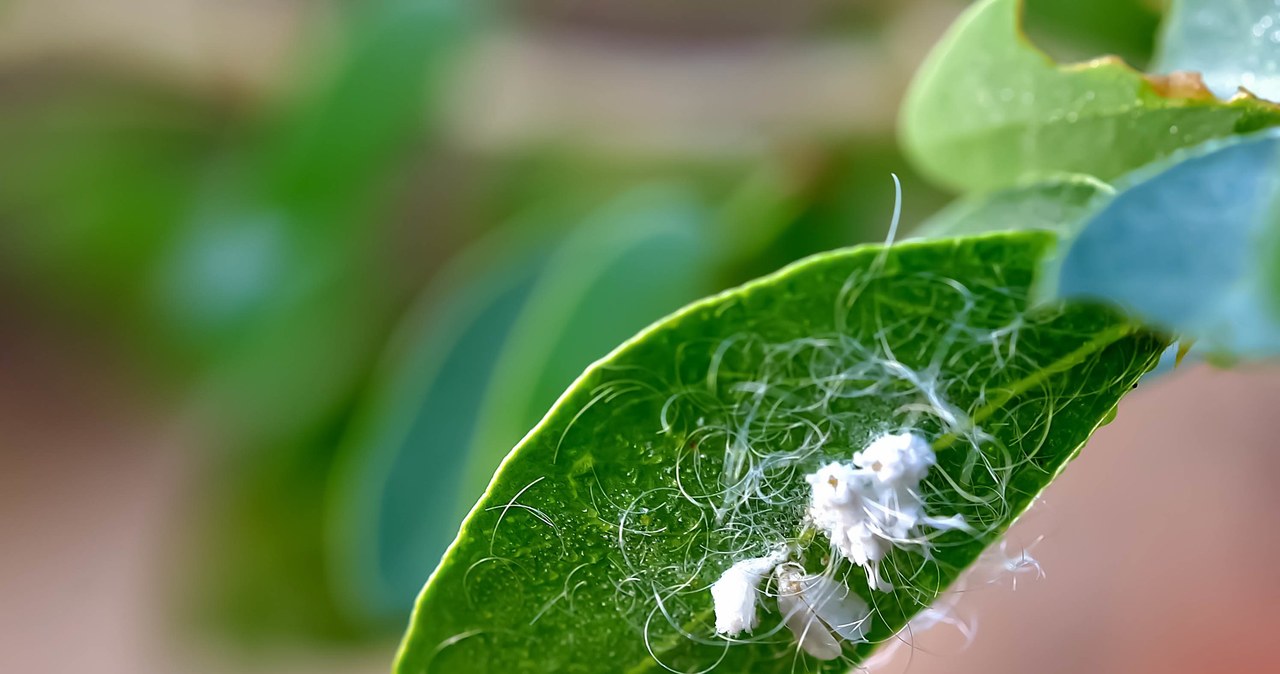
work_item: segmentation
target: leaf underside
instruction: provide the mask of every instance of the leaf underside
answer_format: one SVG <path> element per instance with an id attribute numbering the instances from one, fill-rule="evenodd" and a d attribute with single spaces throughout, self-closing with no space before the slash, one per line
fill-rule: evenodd
<path id="1" fill-rule="evenodd" d="M 1084 305 L 1032 309 L 1027 300 L 1037 262 L 1055 240 L 1048 233 L 1014 233 L 838 251 L 806 259 L 771 276 L 690 306 L 646 330 L 589 369 L 507 458 L 420 597 L 395 668 L 399 674 L 488 672 L 551 673 L 698 671 L 746 672 L 847 671 L 929 605 L 1024 511 L 1157 359 L 1167 342 L 1109 311 Z M 928 513 L 964 515 L 977 533 L 949 532 L 934 540 L 928 558 L 917 549 L 895 549 L 884 565 L 895 591 L 871 592 L 862 570 L 841 562 L 834 576 L 874 607 L 867 643 L 845 644 L 842 659 L 822 663 L 798 652 L 771 602 L 763 602 L 761 626 L 735 644 L 714 635 L 708 586 L 732 563 L 782 541 L 806 546 L 805 564 L 815 570 L 824 566 L 825 540 L 799 536 L 808 493 L 802 477 L 826 460 L 844 460 L 881 432 L 911 429 L 932 440 L 940 461 L 921 486 Z"/>

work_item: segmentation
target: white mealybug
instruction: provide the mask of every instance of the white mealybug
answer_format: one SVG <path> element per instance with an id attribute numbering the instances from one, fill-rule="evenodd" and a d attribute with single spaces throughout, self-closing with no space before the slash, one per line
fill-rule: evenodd
<path id="1" fill-rule="evenodd" d="M 922 546 L 928 543 L 919 528 L 926 527 L 941 530 L 967 528 L 962 517 L 935 518 L 924 514 L 918 486 L 937 459 L 928 442 L 915 433 L 883 434 L 860 452 L 854 452 L 852 463 L 830 462 L 805 478 L 812 488 L 809 518 L 813 526 L 826 533 L 833 547 L 841 556 L 866 569 L 869 584 L 882 591 L 890 591 L 894 586 L 879 575 L 879 564 L 893 547 Z"/>
<path id="2" fill-rule="evenodd" d="M 785 563 L 776 567 L 775 573 L 778 589 L 777 603 L 785 624 L 792 633 L 803 650 L 818 659 L 831 660 L 838 658 L 841 653 L 840 638 L 854 643 L 863 641 L 870 612 L 865 602 L 847 588 L 824 575 L 808 575 L 799 564 Z"/>
<path id="3" fill-rule="evenodd" d="M 761 584 L 774 568 L 787 559 L 787 550 L 780 550 L 768 556 L 746 559 L 736 563 L 723 573 L 711 587 L 716 621 L 716 632 L 730 636 L 736 636 L 744 631 L 751 631 L 758 625 L 757 604 Z"/>

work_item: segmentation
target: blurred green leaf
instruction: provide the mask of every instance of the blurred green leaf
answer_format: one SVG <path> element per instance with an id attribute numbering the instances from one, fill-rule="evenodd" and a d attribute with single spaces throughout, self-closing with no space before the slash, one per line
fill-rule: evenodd
<path id="1" fill-rule="evenodd" d="M 478 4 L 456 0 L 380 0 L 350 8 L 352 20 L 338 51 L 314 53 L 297 97 L 272 114 L 260 135 L 210 169 L 182 217 L 178 231 L 153 267 L 150 299 L 167 337 L 201 365 L 195 397 L 219 431 L 218 443 L 237 452 L 223 460 L 223 488 L 216 514 L 212 602 L 232 632 L 249 642 L 304 637 L 328 639 L 363 635 L 376 626 L 336 596 L 326 535 L 332 532 L 323 503 L 333 482 L 339 433 L 397 303 L 385 255 L 395 174 L 433 138 L 431 122 L 438 112 L 455 57 L 469 41 Z M 434 211 L 424 224 L 429 234 L 441 224 Z"/>
<path id="2" fill-rule="evenodd" d="M 1273 0 L 1172 0 L 1161 37 L 1156 69 L 1165 72 L 1177 70 L 1200 72 L 1208 88 L 1221 97 L 1233 97 L 1241 87 L 1264 99 L 1280 102 L 1280 6 Z"/>
<path id="3" fill-rule="evenodd" d="M 769 277 L 689 306 L 637 335 L 584 373 L 507 458 L 423 592 L 394 669 L 399 674 L 504 672 L 575 674 L 711 670 L 742 672 L 848 671 L 924 609 L 1025 509 L 1157 359 L 1166 342 L 1105 309 L 1078 305 L 1049 309 L 1031 309 L 1026 298 L 1039 258 L 1053 243 L 1048 233 L 1020 232 L 838 251 L 809 258 Z M 930 555 L 898 548 L 885 563 L 896 589 L 873 597 L 863 570 L 842 562 L 834 577 L 876 608 L 867 631 L 871 641 L 844 645 L 843 659 L 822 662 L 802 653 L 780 628 L 770 600 L 756 638 L 732 642 L 714 637 L 709 584 L 734 561 L 763 554 L 781 541 L 803 545 L 811 571 L 830 550 L 799 535 L 809 492 L 803 474 L 886 431 L 911 428 L 933 440 L 940 463 L 922 486 L 932 507 L 956 508 L 979 532 L 950 532 L 935 540 Z M 920 411 L 932 392 L 942 395 L 957 422 Z M 732 472 L 734 456 L 759 471 Z"/>
<path id="4" fill-rule="evenodd" d="M 200 521 L 186 545 L 197 563 L 202 563 L 199 580 L 186 589 L 195 593 L 196 611 L 203 627 L 221 637 L 232 637 L 239 647 L 278 649 L 283 645 L 312 640 L 328 642 L 357 640 L 369 637 L 369 624 L 359 622 L 331 593 L 324 544 L 325 514 L 319 503 L 330 476 L 344 416 L 336 415 L 310 433 L 297 435 L 282 444 L 258 446 L 253 461 L 234 459 L 207 467 L 212 493 L 197 494 L 207 521 Z"/>
<path id="5" fill-rule="evenodd" d="M 148 323 L 143 311 L 151 266 L 163 250 L 193 196 L 200 165 L 216 149 L 219 112 L 208 102 L 137 82 L 60 73 L 42 76 L 39 86 L 30 85 L 24 96 L 9 96 L 0 107 L 0 191 L 0 252 L 11 273 L 21 277 L 44 300 L 76 310 L 79 315 L 134 331 Z"/>
<path id="6" fill-rule="evenodd" d="M 924 238 L 933 238 L 1015 230 L 1042 230 L 1054 232 L 1063 238 L 1073 237 L 1085 217 L 1097 206 L 1099 201 L 1114 193 L 1110 186 L 1089 176 L 1067 175 L 1042 181 L 986 193 L 967 195 L 957 200 L 922 223 L 912 235 Z"/>
<path id="7" fill-rule="evenodd" d="M 1252 136 L 1214 141 L 1179 154 L 1116 182 L 1117 195 L 1090 220 L 1064 257 L 1057 292 L 1067 298 L 1085 297 L 1115 302 L 1158 324 L 1197 341 L 1197 350 L 1225 357 L 1255 357 L 1280 354 L 1280 289 L 1275 274 L 1280 226 L 1280 131 L 1269 131 Z"/>
<path id="8" fill-rule="evenodd" d="M 195 405 L 210 412 L 224 446 L 283 445 L 336 412 L 387 324 L 396 299 L 386 267 L 377 259 L 388 236 L 387 212 L 398 168 L 427 142 L 456 58 L 473 34 L 480 5 L 459 0 L 382 0 L 352 9 L 351 33 L 311 54 L 297 94 L 269 113 L 255 136 L 215 100 L 191 100 L 161 88 L 101 77 L 59 78 L 27 84 L 29 95 L 9 96 L 0 112 L 0 218 L 16 224 L 0 233 L 5 261 L 34 288 L 34 296 L 125 332 L 126 341 L 152 370 L 195 385 Z"/>
<path id="9" fill-rule="evenodd" d="M 456 524 L 472 506 L 506 452 L 592 359 L 652 320 L 711 289 L 714 256 L 708 238 L 710 212 L 678 188 L 635 189 L 592 214 L 550 250 L 517 229 L 503 230 L 461 257 L 433 287 L 431 308 L 410 320 L 346 443 L 346 458 L 335 474 L 333 548 L 343 594 L 354 608 L 386 620 L 403 621 L 412 607 L 412 599 L 456 532 Z"/>
<path id="10" fill-rule="evenodd" d="M 580 372 L 623 339 L 676 308 L 712 290 L 714 252 L 708 234 L 710 214 L 693 196 L 676 187 L 652 187 L 633 190 L 588 218 L 555 252 L 533 291 L 502 352 L 485 399 L 480 424 L 469 453 L 469 465 L 462 484 L 468 507 L 483 490 L 502 459 Z"/>
<path id="11" fill-rule="evenodd" d="M 477 6 L 456 0 L 383 0 L 355 8 L 348 42 L 333 60 L 320 58 L 299 99 L 281 113 L 257 144 L 230 158 L 206 179 L 152 278 L 154 306 L 168 330 L 167 337 L 185 347 L 201 365 L 200 401 L 224 422 L 229 444 L 248 447 L 256 442 L 281 443 L 334 412 L 361 375 L 395 305 L 389 278 L 377 257 L 388 232 L 385 214 L 392 174 L 428 135 L 428 118 L 437 112 L 455 57 L 468 40 Z"/>
<path id="12" fill-rule="evenodd" d="M 308 90 L 288 109 L 265 140 L 254 179 L 263 201 L 290 212 L 299 227 L 314 236 L 326 235 L 325 223 L 334 226 L 356 216 L 410 150 L 420 144 L 437 118 L 458 57 L 474 32 L 484 3 L 467 0 L 380 0 L 370 3 L 358 3 L 352 11 L 351 30 L 335 64 L 322 53 L 313 60 L 320 65 Z"/>
<path id="13" fill-rule="evenodd" d="M 983 0 L 966 11 L 932 52 L 913 81 L 903 106 L 900 127 L 904 148 L 920 170 L 934 180 L 955 190 L 996 189 L 1052 173 L 1083 173 L 1106 181 L 1173 151 L 1211 138 L 1248 132 L 1280 122 L 1280 107 L 1248 97 L 1221 103 L 1193 81 L 1149 79 L 1115 59 L 1102 59 L 1083 64 L 1059 66 L 1029 43 L 1019 30 L 1020 0 Z"/>
<path id="14" fill-rule="evenodd" d="M 343 443 L 343 457 L 333 474 L 330 547 L 338 593 L 352 613 L 399 624 L 412 608 L 412 599 L 456 532 L 456 518 L 475 498 L 459 484 L 479 422 L 480 409 L 499 357 L 539 275 L 545 270 L 549 247 L 514 229 L 503 229 L 455 260 L 427 293 L 425 303 L 405 320 Z M 421 517 L 422 512 L 440 513 L 439 517 Z"/>

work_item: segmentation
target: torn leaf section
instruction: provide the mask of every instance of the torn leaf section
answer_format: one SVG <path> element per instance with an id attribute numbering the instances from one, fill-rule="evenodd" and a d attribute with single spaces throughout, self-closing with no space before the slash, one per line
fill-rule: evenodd
<path id="1" fill-rule="evenodd" d="M 985 0 L 969 8 L 935 48 L 914 79 L 904 103 L 900 127 L 904 148 L 920 170 L 941 184 L 960 190 L 997 189 L 1055 173 L 1083 173 L 1107 181 L 1178 149 L 1212 138 L 1244 133 L 1280 123 L 1280 107 L 1245 94 L 1224 102 L 1212 96 L 1194 75 L 1179 73 L 1150 79 L 1115 58 L 1101 58 L 1081 64 L 1060 66 L 1030 43 L 1020 29 L 1021 0 Z"/>
<path id="2" fill-rule="evenodd" d="M 733 637 L 756 628 L 759 622 L 757 607 L 762 582 L 773 572 L 774 568 L 786 560 L 785 551 L 764 557 L 746 559 L 736 563 L 723 573 L 711 587 L 716 621 L 716 632 Z"/>
<path id="3" fill-rule="evenodd" d="M 1174 71 L 1165 75 L 1149 74 L 1144 76 L 1146 80 L 1159 95 L 1166 98 L 1196 100 L 1206 101 L 1215 99 L 1214 93 L 1207 87 L 1201 75 L 1193 71 Z"/>

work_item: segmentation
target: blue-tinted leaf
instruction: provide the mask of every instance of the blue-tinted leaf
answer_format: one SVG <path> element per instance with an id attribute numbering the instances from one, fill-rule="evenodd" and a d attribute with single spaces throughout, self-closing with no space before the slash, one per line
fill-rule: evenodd
<path id="1" fill-rule="evenodd" d="M 1280 321 L 1273 310 L 1277 288 L 1271 278 L 1279 222 L 1275 208 L 1280 191 L 1280 133 L 1268 132 L 1255 136 L 1211 143 L 1129 176 L 1117 184 L 1118 195 L 1090 220 L 1063 260 L 1058 290 L 1063 297 L 1087 296 L 1117 302 L 1149 320 L 1196 340 L 1210 353 L 1239 356 L 1260 356 L 1280 352 Z"/>

